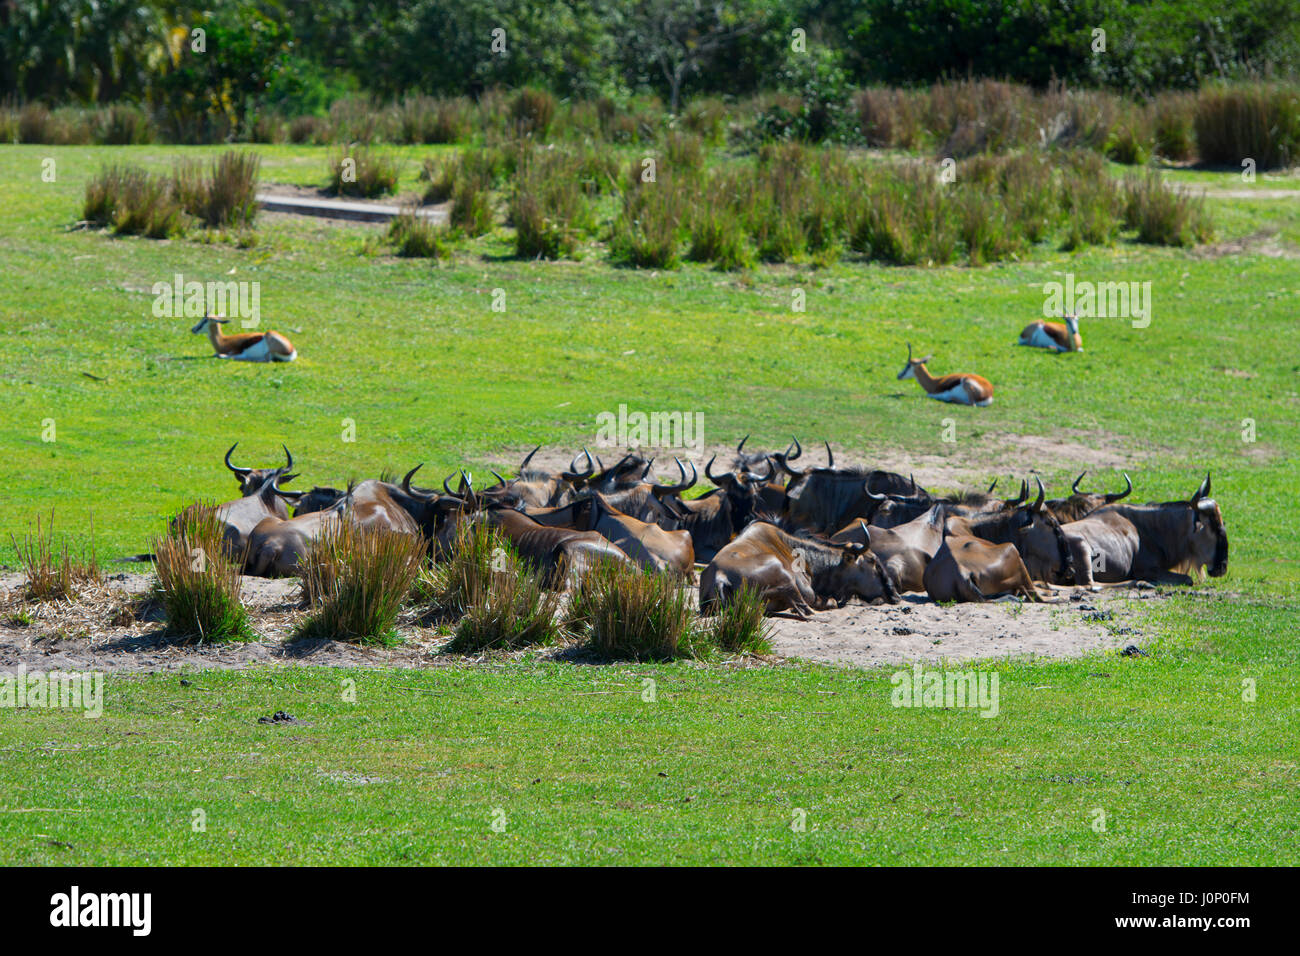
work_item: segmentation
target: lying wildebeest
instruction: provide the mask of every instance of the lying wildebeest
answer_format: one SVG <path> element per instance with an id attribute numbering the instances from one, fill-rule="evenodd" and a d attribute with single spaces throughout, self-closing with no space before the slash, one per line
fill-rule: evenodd
<path id="1" fill-rule="evenodd" d="M 819 533 L 833 533 L 855 519 L 862 518 L 871 523 L 882 499 L 878 495 L 901 494 L 927 494 L 912 480 L 891 472 L 858 468 L 811 468 L 797 472 L 778 460 L 777 465 L 792 476 L 787 487 L 784 513 L 794 525 L 807 528 Z"/>
<path id="2" fill-rule="evenodd" d="M 877 557 L 860 544 L 835 544 L 826 540 L 792 535 L 767 522 L 755 522 L 717 553 L 700 578 L 700 612 L 708 614 L 732 602 L 738 589 L 747 584 L 756 589 L 766 604 L 768 613 L 788 610 L 805 619 L 816 609 L 825 608 L 832 599 L 842 605 L 854 596 L 871 603 L 899 601 L 895 587 Z"/>
<path id="3" fill-rule="evenodd" d="M 645 481 L 618 486 L 613 490 L 604 494 L 610 506 L 621 512 L 641 521 L 651 522 L 666 530 L 678 530 L 686 514 L 680 506 L 680 495 L 694 486 L 698 478 L 694 464 L 691 465 L 692 475 L 687 479 L 685 468 L 679 459 L 675 459 L 682 480 L 675 484 L 662 484 Z"/>
<path id="4" fill-rule="evenodd" d="M 991 543 L 1010 543 L 1016 548 L 1031 578 L 1049 583 L 1063 576 L 1072 576 L 1074 572 L 1072 554 L 1061 523 L 1045 509 L 1045 490 L 1040 479 L 1036 478 L 1038 493 L 1036 500 L 992 511 L 982 511 L 972 514 L 950 514 L 944 523 L 948 533 L 967 534 Z"/>
<path id="5" fill-rule="evenodd" d="M 298 475 L 287 474 L 293 466 L 292 456 L 285 445 L 286 465 L 272 469 L 254 469 L 235 466 L 230 460 L 238 442 L 227 451 L 224 459 L 226 467 L 235 475 L 240 484 L 241 498 L 218 505 L 215 511 L 216 519 L 222 523 L 226 554 L 234 561 L 246 555 L 251 533 L 262 520 L 269 517 L 283 519 L 289 517 L 286 507 L 274 490 L 278 481 L 290 481 Z"/>
<path id="6" fill-rule="evenodd" d="M 770 461 L 767 475 L 748 473 L 713 473 L 712 468 L 715 456 L 706 463 L 705 474 L 718 487 L 695 499 L 677 499 L 675 504 L 682 512 L 681 529 L 689 531 L 697 561 L 707 563 L 752 520 L 755 512 L 756 488 L 771 478 L 773 471 Z"/>
<path id="7" fill-rule="evenodd" d="M 694 550 L 689 532 L 681 530 L 668 531 L 654 523 L 639 520 L 613 507 L 607 497 L 595 492 L 585 492 L 567 504 L 556 508 L 534 509 L 523 512 L 532 519 L 545 526 L 596 532 L 619 547 L 640 567 L 671 573 L 692 580 L 694 576 Z"/>
<path id="8" fill-rule="evenodd" d="M 536 568 L 542 573 L 548 585 L 554 587 L 574 582 L 600 561 L 611 561 L 636 566 L 625 552 L 598 533 L 543 525 L 522 512 L 506 507 L 490 507 L 485 510 L 461 519 L 472 522 L 484 521 L 500 529 L 524 561 Z"/>
<path id="9" fill-rule="evenodd" d="M 1111 494 L 1079 492 L 1078 486 L 1087 471 L 1080 473 L 1071 486 L 1071 496 L 1063 499 L 1051 499 L 1046 502 L 1046 507 L 1057 519 L 1063 523 L 1079 520 L 1099 508 L 1125 498 L 1131 493 L 1133 485 L 1129 477 L 1125 472 L 1126 491 Z"/>
<path id="10" fill-rule="evenodd" d="M 569 470 L 553 473 L 542 469 L 529 467 L 531 459 L 542 446 L 538 445 L 524 458 L 519 467 L 518 477 L 511 481 L 498 477 L 507 495 L 529 507 L 550 507 L 566 503 L 570 499 L 576 488 L 594 475 L 596 466 L 589 452 L 583 449 L 587 467 L 585 471 L 579 471 L 577 455 L 571 462 Z"/>
<path id="11" fill-rule="evenodd" d="M 863 543 L 879 558 L 900 591 L 924 591 L 924 570 L 941 546 L 944 538 L 945 504 L 935 504 L 926 512 L 909 522 L 888 528 L 868 525 L 860 519 L 833 535 L 831 540 L 840 543 Z"/>
<path id="12" fill-rule="evenodd" d="M 1015 546 L 1011 544 L 995 544 L 967 534 L 949 532 L 939 550 L 926 567 L 923 577 L 926 592 L 936 601 L 980 602 L 1008 595 L 1014 595 L 1038 602 L 1042 601 Z"/>
<path id="13" fill-rule="evenodd" d="M 1208 575 L 1217 577 L 1227 573 L 1228 541 L 1220 508 L 1210 496 L 1211 482 L 1209 473 L 1189 500 L 1139 505 L 1111 504 L 1096 510 L 1081 519 L 1062 526 L 1074 557 L 1074 583 L 1095 588 L 1096 581 L 1111 582 L 1134 580 L 1193 584 L 1193 574 L 1200 578 L 1208 566 Z"/>

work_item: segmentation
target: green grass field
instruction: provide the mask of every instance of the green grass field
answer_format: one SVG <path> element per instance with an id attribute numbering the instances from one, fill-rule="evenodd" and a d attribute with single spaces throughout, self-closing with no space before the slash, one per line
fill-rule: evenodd
<path id="1" fill-rule="evenodd" d="M 708 445 L 731 445 L 746 432 L 770 447 L 797 433 L 815 459 L 823 437 L 863 462 L 896 452 L 947 457 L 1000 474 L 998 447 L 1024 434 L 1106 445 L 1131 457 L 1136 501 L 1187 497 L 1208 469 L 1231 536 L 1230 570 L 1202 598 L 1180 597 L 1146 613 L 1159 638 L 1147 658 L 1001 665 L 1002 714 L 891 709 L 888 674 L 809 667 L 734 669 L 722 664 L 599 668 L 523 662 L 404 671 L 263 670 L 251 673 L 109 678 L 103 720 L 68 712 L 0 710 L 0 860 L 35 863 L 226 862 L 1297 863 L 1298 594 L 1300 361 L 1289 352 L 1300 290 L 1295 258 L 1256 251 L 1217 256 L 1130 244 L 1069 255 L 1043 244 L 1026 261 L 985 268 L 767 267 L 731 276 L 692 265 L 665 274 L 612 268 L 594 247 L 580 263 L 517 262 L 503 231 L 459 251 L 448 264 L 398 260 L 363 250 L 378 228 L 263 216 L 256 245 L 129 239 L 76 230 L 85 180 L 112 158 L 167 170 L 176 155 L 215 155 L 215 147 L 0 148 L 0 443 L 8 468 L 0 496 L 0 562 L 14 559 L 8 538 L 53 507 L 59 529 L 84 532 L 93 513 L 101 558 L 139 552 L 179 503 L 232 493 L 220 456 L 237 439 L 244 463 L 276 462 L 282 440 L 292 447 L 306 487 L 423 463 L 434 476 L 539 442 L 573 448 L 593 442 L 600 411 L 701 411 Z M 302 357 L 287 367 L 217 362 L 186 320 L 153 317 L 151 287 L 180 273 L 189 281 L 260 281 L 263 325 L 289 333 Z M 1011 346 L 1022 326 L 1042 314 L 1044 284 L 1071 272 L 1080 281 L 1151 281 L 1154 318 L 1145 330 L 1120 319 L 1084 321 L 1085 353 L 1065 358 Z M 1274 244 L 1300 244 L 1300 200 L 1211 199 L 1220 242 L 1275 231 Z M 910 340 L 935 372 L 978 371 L 998 387 L 994 406 L 975 410 L 925 401 L 915 383 L 895 381 Z M 264 182 L 323 184 L 327 149 L 260 146 Z M 1036 464 L 1060 492 L 1079 467 L 1047 456 Z M 1194 171 L 1168 178 L 1241 189 L 1239 176 Z M 266 728 L 256 718 L 284 708 L 308 724 Z M 207 811 L 207 833 L 192 832 L 191 810 Z M 340 700 L 343 679 L 357 681 L 356 704 Z M 789 830 L 795 808 L 807 810 L 807 832 Z M 658 702 L 641 701 L 643 679 L 657 681 Z M 1258 700 L 1242 702 L 1243 679 L 1257 681 Z M 44 158 L 56 160 L 57 181 L 40 180 Z M 505 290 L 506 313 L 491 311 L 493 289 Z M 498 807 L 508 819 L 503 833 L 488 827 Z M 806 312 L 790 308 L 795 289 L 806 292 Z M 956 423 L 956 442 L 942 441 L 945 418 Z M 1112 488 L 1119 473 L 1089 473 Z M 403 183 L 413 190 L 417 149 Z"/>

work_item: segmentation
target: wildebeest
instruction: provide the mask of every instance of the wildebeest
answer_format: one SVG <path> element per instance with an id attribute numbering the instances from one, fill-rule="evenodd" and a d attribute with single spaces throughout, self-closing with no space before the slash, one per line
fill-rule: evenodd
<path id="1" fill-rule="evenodd" d="M 752 520 L 755 512 L 756 487 L 771 478 L 773 470 L 770 462 L 767 475 L 748 473 L 713 473 L 712 468 L 716 455 L 706 463 L 705 474 L 718 487 L 695 499 L 687 500 L 678 498 L 675 503 L 682 512 L 681 529 L 689 532 L 697 561 L 707 563 Z"/>
<path id="2" fill-rule="evenodd" d="M 589 452 L 584 449 L 587 466 L 585 471 L 579 471 L 577 456 L 571 461 L 569 470 L 556 473 L 537 468 L 530 468 L 531 459 L 542 446 L 538 445 L 520 463 L 517 478 L 508 482 L 498 476 L 505 490 L 526 506 L 533 507 L 551 507 L 565 503 L 574 493 L 574 489 L 595 473 L 595 464 Z"/>
<path id="3" fill-rule="evenodd" d="M 1112 504 L 1102 507 L 1081 519 L 1062 525 L 1074 557 L 1075 583 L 1094 588 L 1096 581 L 1110 582 L 1133 580 L 1190 584 L 1207 569 L 1210 576 L 1217 577 L 1227 573 L 1228 541 L 1220 508 L 1210 496 L 1211 480 L 1209 473 L 1189 500 L 1139 505 Z"/>
<path id="4" fill-rule="evenodd" d="M 240 484 L 241 498 L 218 505 L 214 514 L 222 525 L 226 554 L 233 560 L 238 560 L 247 553 L 250 534 L 263 519 L 270 517 L 281 519 L 289 517 L 285 505 L 274 491 L 278 481 L 289 481 L 298 476 L 286 473 L 292 468 L 293 461 L 287 447 L 283 446 L 286 456 L 286 465 L 272 469 L 255 469 L 236 466 L 230 461 L 237 442 L 227 452 L 224 459 L 226 467 L 235 475 Z"/>
<path id="5" fill-rule="evenodd" d="M 785 515 L 793 525 L 808 528 L 818 533 L 834 533 L 856 518 L 873 519 L 882 499 L 881 495 L 911 493 L 915 495 L 926 494 L 913 480 L 891 472 L 858 468 L 839 468 L 827 467 L 795 472 L 786 490 Z"/>
<path id="6" fill-rule="evenodd" d="M 706 614 L 730 603 L 739 589 L 746 584 L 756 589 L 766 604 L 768 613 L 790 610 L 803 619 L 834 600 L 841 604 L 856 596 L 864 601 L 897 603 L 897 592 L 877 557 L 860 544 L 834 544 L 828 541 L 792 535 L 767 522 L 755 522 L 717 553 L 700 578 L 700 609 Z"/>
<path id="7" fill-rule="evenodd" d="M 1061 576 L 1071 576 L 1074 572 L 1072 555 L 1061 523 L 1044 508 L 1045 490 L 1040 479 L 1036 479 L 1038 486 L 1037 500 L 994 511 L 984 511 L 973 514 L 949 516 L 944 524 L 948 533 L 970 535 L 991 543 L 1010 543 L 1016 548 L 1031 578 L 1049 583 Z"/>
<path id="8" fill-rule="evenodd" d="M 924 591 L 924 569 L 941 546 L 944 538 L 945 504 L 935 504 L 928 511 L 909 522 L 889 528 L 870 526 L 860 519 L 833 535 L 831 540 L 840 543 L 863 543 L 879 558 L 900 591 Z"/>
<path id="9" fill-rule="evenodd" d="M 1062 523 L 1078 520 L 1100 507 L 1126 498 L 1132 491 L 1132 483 L 1128 475 L 1124 474 L 1126 488 L 1124 492 L 1110 494 L 1079 492 L 1078 486 L 1087 471 L 1080 473 L 1071 486 L 1072 494 L 1066 499 L 1051 499 L 1046 502 L 1047 509 Z"/>
<path id="10" fill-rule="evenodd" d="M 1015 546 L 1011 544 L 995 544 L 964 533 L 948 533 L 938 551 L 926 567 L 923 577 L 924 588 L 931 598 L 938 601 L 980 602 L 1006 595 L 1016 595 L 1038 603 L 1042 601 Z"/>
<path id="11" fill-rule="evenodd" d="M 550 586 L 559 586 L 566 580 L 572 582 L 600 561 L 611 561 L 636 566 L 620 548 L 597 533 L 543 525 L 521 512 L 507 507 L 491 507 L 463 519 L 472 522 L 484 521 L 500 529 L 524 561 L 538 569 Z"/>
<path id="12" fill-rule="evenodd" d="M 619 485 L 604 494 L 610 506 L 621 512 L 639 520 L 653 523 L 666 530 L 676 530 L 680 527 L 685 514 L 679 499 L 679 495 L 693 487 L 698 478 L 695 466 L 691 464 L 691 478 L 687 478 L 685 468 L 679 459 L 674 459 L 680 472 L 681 482 L 674 484 L 662 484 L 645 481 Z"/>

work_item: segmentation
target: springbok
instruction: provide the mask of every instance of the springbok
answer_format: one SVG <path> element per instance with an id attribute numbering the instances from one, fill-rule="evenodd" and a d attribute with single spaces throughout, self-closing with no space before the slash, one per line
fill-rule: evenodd
<path id="1" fill-rule="evenodd" d="M 924 366 L 933 357 L 928 355 L 918 360 L 912 359 L 912 347 L 908 342 L 908 358 L 903 370 L 896 376 L 900 380 L 913 378 L 919 382 L 929 397 L 941 401 L 968 405 L 987 406 L 992 402 L 993 386 L 988 380 L 978 375 L 966 373 L 945 375 L 937 378 L 931 375 Z"/>
<path id="2" fill-rule="evenodd" d="M 226 318 L 205 316 L 190 331 L 195 334 L 206 332 L 218 358 L 260 362 L 287 362 L 297 359 L 297 351 L 286 337 L 274 331 L 226 335 L 221 332 L 220 327 L 228 322 Z"/>
<path id="3" fill-rule="evenodd" d="M 1043 348 L 1058 352 L 1081 352 L 1083 349 L 1077 317 L 1068 313 L 1064 318 L 1064 323 L 1036 321 L 1026 326 L 1020 335 L 1017 345 Z"/>

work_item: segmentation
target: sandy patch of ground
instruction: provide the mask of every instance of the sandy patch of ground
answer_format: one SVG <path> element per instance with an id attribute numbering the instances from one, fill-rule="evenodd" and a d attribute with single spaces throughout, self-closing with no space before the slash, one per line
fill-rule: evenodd
<path id="1" fill-rule="evenodd" d="M 1265 229 L 1240 238 L 1225 241 L 1197 247 L 1190 251 L 1192 258 L 1209 259 L 1240 255 L 1258 255 L 1270 258 L 1300 258 L 1300 247 L 1279 238 L 1276 229 Z M 1292 196 L 1300 191 L 1292 191 Z"/>
<path id="2" fill-rule="evenodd" d="M 0 670 L 96 670 L 135 673 L 274 665 L 422 667 L 438 666 L 462 659 L 440 653 L 448 637 L 407 618 L 400 628 L 406 641 L 395 648 L 364 648 L 344 642 L 292 639 L 292 627 L 304 612 L 298 605 L 296 580 L 245 579 L 242 595 L 261 638 L 251 643 L 201 647 L 177 645 L 162 635 L 159 610 L 143 599 L 152 578 L 145 573 L 117 574 L 103 587 L 74 602 L 22 604 L 19 593 L 21 575 L 0 574 Z M 1154 598 L 1159 592 L 1117 587 L 1098 594 L 1057 590 L 1057 603 L 1019 606 L 1008 604 L 938 606 L 921 595 L 907 595 L 899 606 L 849 606 L 817 613 L 808 622 L 782 617 L 771 619 L 774 657 L 862 667 L 921 661 L 959 661 L 998 657 L 1070 657 L 1144 642 L 1144 635 L 1129 621 L 1132 602 Z M 564 659 L 589 661 L 573 646 L 543 652 Z"/>

